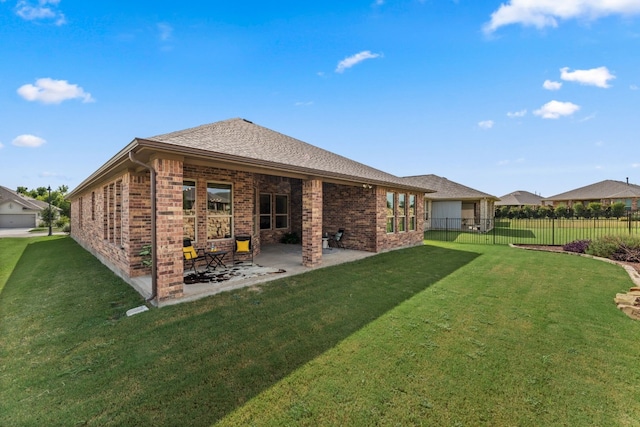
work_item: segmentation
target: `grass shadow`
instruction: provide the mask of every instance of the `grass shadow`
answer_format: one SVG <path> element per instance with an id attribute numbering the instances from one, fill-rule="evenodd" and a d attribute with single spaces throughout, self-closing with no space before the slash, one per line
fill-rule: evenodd
<path id="1" fill-rule="evenodd" d="M 14 321 L 15 327 L 2 329 L 7 342 L 7 368 L 15 373 L 13 382 L 6 385 L 8 399 L 0 420 L 9 424 L 35 424 L 43 420 L 53 424 L 124 425 L 210 425 L 393 308 L 475 259 L 479 254 L 436 247 L 424 246 L 389 252 L 354 262 L 285 278 L 255 287 L 221 294 L 194 302 L 157 309 L 129 318 L 121 317 L 125 310 L 141 302 L 136 293 L 69 238 L 32 244 L 25 252 L 6 285 L 7 292 L 0 301 L 0 322 Z M 56 272 L 43 279 L 40 268 L 48 268 Z M 33 338 L 25 341 L 23 329 Z M 31 354 L 30 363 L 25 363 L 26 354 Z"/>

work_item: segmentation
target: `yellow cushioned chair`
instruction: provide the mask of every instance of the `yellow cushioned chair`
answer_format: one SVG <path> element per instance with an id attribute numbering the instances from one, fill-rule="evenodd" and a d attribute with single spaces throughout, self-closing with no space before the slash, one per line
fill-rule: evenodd
<path id="1" fill-rule="evenodd" d="M 207 260 L 206 254 L 203 249 L 200 255 L 188 237 L 183 240 L 183 255 L 184 261 L 188 268 L 193 269 L 194 273 L 198 273 L 196 266 L 196 262 L 202 260 L 206 262 Z"/>
<path id="2" fill-rule="evenodd" d="M 234 263 L 235 265 L 236 254 L 248 255 L 250 258 L 252 266 L 253 264 L 253 253 L 252 240 L 250 235 L 239 235 L 235 236 L 234 249 L 233 254 L 234 252 Z"/>

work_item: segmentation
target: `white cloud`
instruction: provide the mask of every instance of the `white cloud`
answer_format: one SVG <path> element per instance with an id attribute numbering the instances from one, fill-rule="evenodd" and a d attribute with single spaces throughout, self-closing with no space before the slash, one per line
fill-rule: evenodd
<path id="1" fill-rule="evenodd" d="M 580 19 L 592 21 L 605 16 L 614 15 L 629 15 L 640 14 L 640 2 L 636 0 L 511 0 L 503 4 L 491 14 L 490 22 L 486 23 L 483 28 L 484 32 L 488 34 L 492 33 L 502 26 L 514 24 L 520 24 L 526 26 L 531 26 L 541 29 L 545 27 L 558 27 L 558 20 Z"/>
<path id="2" fill-rule="evenodd" d="M 547 90 L 553 91 L 558 90 L 562 87 L 562 83 L 549 80 L 545 80 L 543 84 L 543 88 Z"/>
<path id="3" fill-rule="evenodd" d="M 593 113 L 579 120 L 579 122 L 586 122 L 595 119 L 596 115 L 596 113 Z"/>
<path id="4" fill-rule="evenodd" d="M 55 178 L 63 180 L 70 180 L 72 179 L 63 174 L 55 172 L 43 171 L 38 174 L 39 177 L 44 178 Z"/>
<path id="5" fill-rule="evenodd" d="M 486 120 L 478 122 L 478 126 L 482 129 L 483 129 L 487 130 L 492 128 L 494 125 L 494 121 L 492 120 Z"/>
<path id="6" fill-rule="evenodd" d="M 1 142 L 0 144 L 0 148 L 1 150 L 4 146 Z"/>
<path id="7" fill-rule="evenodd" d="M 630 90 L 634 90 L 633 91 L 640 89 L 639 88 L 637 85 L 633 84 L 631 85 L 630 86 Z"/>
<path id="8" fill-rule="evenodd" d="M 58 104 L 66 100 L 80 98 L 85 103 L 94 101 L 90 93 L 85 92 L 82 88 L 74 84 L 70 84 L 65 80 L 54 80 L 50 78 L 41 78 L 36 80 L 36 85 L 26 84 L 20 87 L 17 91 L 20 96 L 29 101 L 38 101 L 47 104 Z"/>
<path id="9" fill-rule="evenodd" d="M 24 134 L 15 138 L 12 142 L 13 145 L 21 147 L 27 147 L 34 148 L 39 147 L 45 143 L 46 141 L 42 138 L 29 134 Z"/>
<path id="10" fill-rule="evenodd" d="M 586 70 L 581 70 L 569 71 L 568 67 L 561 68 L 561 80 L 576 82 L 583 85 L 589 85 L 604 88 L 610 87 L 608 81 L 617 78 L 611 74 L 605 66 Z"/>
<path id="11" fill-rule="evenodd" d="M 532 113 L 545 119 L 557 119 L 562 116 L 569 116 L 573 114 L 581 108 L 577 105 L 570 102 L 563 102 L 552 100 L 544 105 L 539 109 Z"/>
<path id="12" fill-rule="evenodd" d="M 62 25 L 66 23 L 66 19 L 63 13 L 56 8 L 61 0 L 38 0 L 35 6 L 25 0 L 19 0 L 16 6 L 16 14 L 22 18 L 29 21 L 40 20 L 53 20 L 55 25 Z"/>
<path id="13" fill-rule="evenodd" d="M 523 110 L 522 110 L 514 112 L 507 112 L 507 116 L 510 118 L 516 118 L 523 117 L 527 114 L 527 110 L 525 109 Z"/>
<path id="14" fill-rule="evenodd" d="M 640 167 L 640 163 L 634 163 L 630 166 L 633 168 L 637 168 Z"/>
<path id="15" fill-rule="evenodd" d="M 335 70 L 336 73 L 343 73 L 346 69 L 350 68 L 363 61 L 369 59 L 374 59 L 382 56 L 380 55 L 382 54 L 372 53 L 368 51 L 363 51 L 351 56 L 346 58 L 339 62 Z"/>
<path id="16" fill-rule="evenodd" d="M 166 23 L 157 23 L 157 28 L 159 32 L 159 37 L 161 41 L 167 41 L 171 39 L 172 37 L 173 31 L 173 27 Z"/>
<path id="17" fill-rule="evenodd" d="M 310 106 L 314 104 L 313 101 L 309 101 L 305 102 L 300 101 L 293 104 L 296 106 Z"/>

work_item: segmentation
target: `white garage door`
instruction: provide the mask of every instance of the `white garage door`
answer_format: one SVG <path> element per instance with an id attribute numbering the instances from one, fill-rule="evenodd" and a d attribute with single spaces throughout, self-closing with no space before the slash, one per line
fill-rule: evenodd
<path id="1" fill-rule="evenodd" d="M 462 201 L 440 201 L 432 203 L 432 228 L 440 229 L 449 228 L 455 228 L 459 226 L 462 212 Z"/>
<path id="2" fill-rule="evenodd" d="M 0 214 L 0 228 L 32 228 L 36 226 L 36 214 Z"/>

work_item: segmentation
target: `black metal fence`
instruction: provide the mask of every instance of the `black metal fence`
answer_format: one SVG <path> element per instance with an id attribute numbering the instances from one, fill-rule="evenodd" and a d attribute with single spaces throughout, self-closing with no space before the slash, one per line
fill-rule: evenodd
<path id="1" fill-rule="evenodd" d="M 640 222 L 637 215 L 630 214 L 621 218 L 550 218 L 528 219 L 489 218 L 469 223 L 469 219 L 451 218 L 431 218 L 431 228 L 425 231 L 425 239 L 429 240 L 465 243 L 488 244 L 523 244 L 562 245 L 577 240 L 592 240 L 602 236 L 615 235 L 633 235 L 640 236 Z"/>

